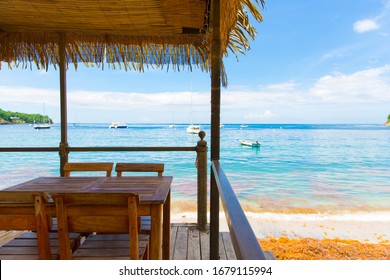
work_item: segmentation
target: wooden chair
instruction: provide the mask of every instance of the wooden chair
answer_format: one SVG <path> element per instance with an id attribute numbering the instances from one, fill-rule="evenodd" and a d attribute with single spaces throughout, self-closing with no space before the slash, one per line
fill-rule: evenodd
<path id="1" fill-rule="evenodd" d="M 158 176 L 162 176 L 164 171 L 164 164 L 154 163 L 117 163 L 115 169 L 116 172 L 118 177 L 121 177 L 123 172 L 157 172 Z"/>
<path id="2" fill-rule="evenodd" d="M 60 259 L 108 259 L 112 260 L 125 259 L 148 259 L 148 253 L 149 235 L 139 234 L 137 225 L 139 199 L 137 195 L 131 194 L 99 193 L 53 193 L 52 196 L 55 202 L 58 222 L 60 254 Z M 83 232 L 99 232 L 99 234 L 88 236 L 80 246 L 73 254 L 69 249 L 68 231 Z"/>
<path id="3" fill-rule="evenodd" d="M 116 172 L 118 177 L 121 177 L 123 172 L 157 172 L 157 176 L 162 176 L 164 171 L 164 164 L 156 163 L 117 163 L 115 169 Z M 149 216 L 142 216 L 140 222 L 140 231 L 141 233 L 150 234 L 151 228 L 151 217 Z"/>
<path id="4" fill-rule="evenodd" d="M 88 172 L 101 171 L 105 171 L 107 177 L 111 177 L 112 170 L 114 164 L 110 162 L 79 162 L 69 163 L 69 162 L 64 164 L 64 175 L 65 177 L 69 177 L 71 172 L 84 172 L 84 171 Z"/>
<path id="5" fill-rule="evenodd" d="M 44 193 L 5 191 L 0 191 L 0 230 L 22 230 L 35 231 L 35 233 L 31 232 L 23 234 L 3 245 L 0 249 L 0 259 L 54 259 L 58 258 L 58 249 L 53 251 L 50 243 L 55 242 L 56 236 L 49 234 L 49 224 L 47 212 L 47 207 L 48 195 Z"/>

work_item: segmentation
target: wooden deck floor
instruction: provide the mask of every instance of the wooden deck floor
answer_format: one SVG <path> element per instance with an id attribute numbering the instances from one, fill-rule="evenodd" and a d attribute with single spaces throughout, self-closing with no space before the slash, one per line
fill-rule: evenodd
<path id="1" fill-rule="evenodd" d="M 202 232 L 198 230 L 195 224 L 171 224 L 171 247 L 170 251 L 172 260 L 208 260 L 210 255 L 209 250 L 209 230 Z M 221 260 L 235 260 L 236 258 L 232 245 L 230 235 L 228 232 L 221 232 L 220 235 L 219 255 Z"/>
<path id="2" fill-rule="evenodd" d="M 172 260 L 205 260 L 209 259 L 209 230 L 201 232 L 197 229 L 196 224 L 171 224 L 171 246 L 170 251 Z M 236 258 L 231 242 L 230 234 L 226 232 L 222 232 L 220 235 L 220 260 L 235 260 Z M 11 240 L 22 232 L 17 231 L 0 231 L 0 246 Z"/>

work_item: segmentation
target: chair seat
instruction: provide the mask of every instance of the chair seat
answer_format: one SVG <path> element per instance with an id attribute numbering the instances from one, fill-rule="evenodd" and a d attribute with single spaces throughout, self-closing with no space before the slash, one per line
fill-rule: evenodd
<path id="1" fill-rule="evenodd" d="M 72 259 L 77 260 L 114 260 L 129 259 L 129 253 L 130 247 L 128 234 L 96 234 L 94 235 L 89 235 L 76 251 L 72 255 Z M 146 259 L 147 255 L 147 251 L 149 240 L 149 235 L 143 234 L 139 234 L 139 259 Z"/>
<path id="2" fill-rule="evenodd" d="M 38 252 L 37 235 L 35 232 L 25 232 L 11 240 L 5 244 L 0 248 L 0 260 L 39 260 Z M 49 234 L 51 249 L 51 259 L 59 259 L 59 254 L 58 233 L 50 232 Z M 73 252 L 76 248 L 80 246 L 80 234 L 76 233 L 69 233 L 71 248 Z"/>

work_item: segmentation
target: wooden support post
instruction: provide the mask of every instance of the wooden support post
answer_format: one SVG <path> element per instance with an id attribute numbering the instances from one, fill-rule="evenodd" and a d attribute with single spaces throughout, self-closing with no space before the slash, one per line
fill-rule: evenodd
<path id="1" fill-rule="evenodd" d="M 219 193 L 214 173 L 211 166 L 210 177 L 211 175 L 210 190 L 210 260 L 219 260 Z"/>
<path id="2" fill-rule="evenodd" d="M 220 6 L 221 0 L 213 0 L 211 3 L 212 42 L 211 55 L 211 160 L 220 160 L 220 115 L 221 93 L 221 70 L 222 60 L 220 26 Z M 211 191 L 210 200 L 210 259 L 219 259 L 219 197 L 217 188 L 215 182 L 214 176 L 211 172 L 210 193 Z"/>
<path id="3" fill-rule="evenodd" d="M 204 139 L 206 133 L 202 130 L 199 134 L 200 139 L 197 143 L 196 149 L 197 153 L 197 159 L 196 164 L 198 172 L 197 173 L 198 190 L 197 205 L 197 226 L 200 231 L 206 231 L 207 219 L 207 143 Z"/>
<path id="4" fill-rule="evenodd" d="M 64 176 L 64 172 L 63 169 L 66 162 L 68 162 L 68 156 L 69 150 L 68 152 L 67 131 L 67 100 L 66 77 L 66 33 L 61 32 L 63 33 L 59 33 L 59 43 L 58 41 L 59 49 L 59 61 L 60 83 L 60 99 L 61 113 L 60 111 L 61 119 L 61 140 L 59 149 L 60 163 L 60 172 L 61 176 Z"/>

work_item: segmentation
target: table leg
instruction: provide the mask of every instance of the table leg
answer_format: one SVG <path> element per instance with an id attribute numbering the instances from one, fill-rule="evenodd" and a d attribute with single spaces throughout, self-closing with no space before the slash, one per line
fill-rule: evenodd
<path id="1" fill-rule="evenodd" d="M 163 259 L 165 260 L 169 260 L 170 258 L 170 217 L 171 197 L 171 193 L 169 192 L 166 200 L 163 207 L 163 255 Z"/>
<path id="2" fill-rule="evenodd" d="M 151 231 L 149 249 L 150 255 L 150 259 L 153 260 L 160 260 L 162 255 L 162 204 L 152 204 L 151 207 Z"/>

